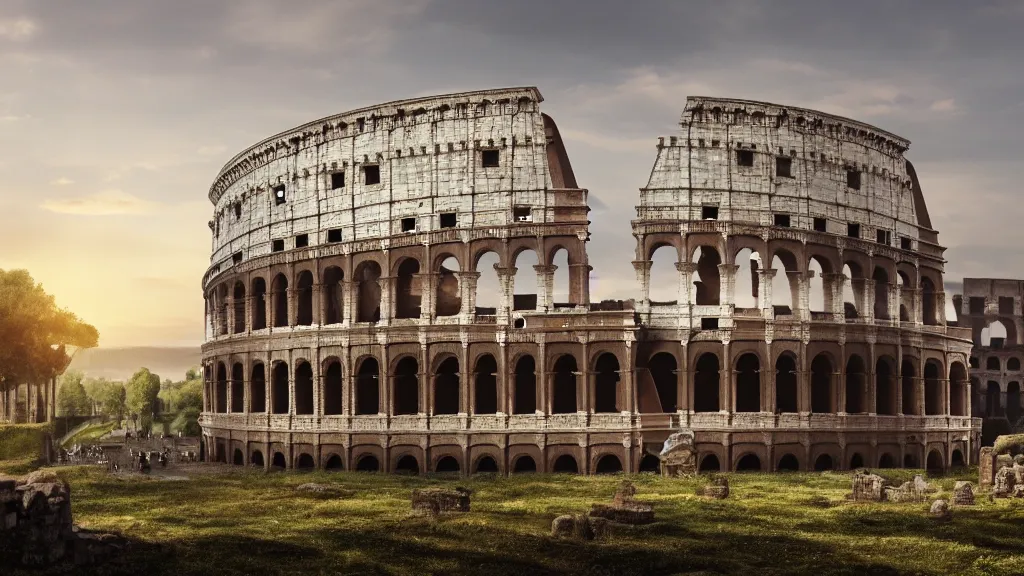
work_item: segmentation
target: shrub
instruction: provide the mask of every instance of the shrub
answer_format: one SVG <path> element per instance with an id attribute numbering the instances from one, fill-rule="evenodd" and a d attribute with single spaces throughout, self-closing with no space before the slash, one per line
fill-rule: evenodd
<path id="1" fill-rule="evenodd" d="M 1019 454 L 1024 454 L 1024 434 L 1014 434 L 1012 435 L 1003 435 L 996 438 L 994 444 L 994 450 L 996 454 L 1008 454 L 1012 456 Z"/>

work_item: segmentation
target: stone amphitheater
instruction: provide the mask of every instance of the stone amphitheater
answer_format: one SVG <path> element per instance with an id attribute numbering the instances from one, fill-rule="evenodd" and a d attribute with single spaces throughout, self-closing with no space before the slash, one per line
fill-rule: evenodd
<path id="1" fill-rule="evenodd" d="M 633 226 L 638 294 L 636 300 L 591 302 L 587 191 L 578 184 L 556 123 L 542 111 L 539 90 L 528 87 L 462 93 L 392 102 L 331 116 L 270 137 L 229 160 L 211 185 L 213 254 L 203 281 L 205 301 L 203 458 L 212 461 L 255 466 L 399 472 L 633 472 L 659 469 L 658 454 L 670 433 L 691 430 L 700 470 L 814 470 L 904 466 L 943 469 L 977 460 L 981 420 L 972 417 L 968 369 L 972 330 L 946 324 L 942 252 L 903 138 L 863 123 L 810 110 L 754 101 L 688 97 L 677 135 L 657 139 L 654 166 L 639 194 Z M 477 286 L 494 286 L 490 303 Z"/>

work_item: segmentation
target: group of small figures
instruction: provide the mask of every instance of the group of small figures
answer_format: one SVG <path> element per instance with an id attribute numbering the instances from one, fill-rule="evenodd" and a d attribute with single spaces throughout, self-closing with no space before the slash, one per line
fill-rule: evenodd
<path id="1" fill-rule="evenodd" d="M 164 448 L 163 451 L 139 451 L 136 456 L 134 449 L 129 450 L 130 459 L 133 463 L 138 471 L 142 473 L 146 473 L 150 472 L 154 461 L 159 464 L 162 468 L 166 468 L 168 462 L 170 457 L 170 448 Z"/>
<path id="2" fill-rule="evenodd" d="M 103 463 L 106 459 L 103 450 L 98 446 L 94 445 L 84 446 L 79 444 L 75 444 L 69 449 L 60 448 L 57 452 L 57 463 L 62 465 L 75 464 Z"/>

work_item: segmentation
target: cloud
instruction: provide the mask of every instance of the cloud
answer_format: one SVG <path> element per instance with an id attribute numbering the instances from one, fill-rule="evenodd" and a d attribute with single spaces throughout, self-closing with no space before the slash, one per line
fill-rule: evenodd
<path id="1" fill-rule="evenodd" d="M 956 109 L 955 99 L 951 98 L 933 102 L 929 108 L 931 111 L 940 112 L 948 112 L 955 111 Z"/>
<path id="2" fill-rule="evenodd" d="M 119 190 L 108 190 L 85 196 L 48 200 L 39 206 L 45 210 L 57 213 L 90 216 L 129 214 L 137 214 L 149 211 L 150 203 Z"/>
<path id="3" fill-rule="evenodd" d="M 51 185 L 59 186 L 63 186 L 72 184 L 75 182 L 68 178 L 64 177 L 60 177 L 50 182 Z"/>
<path id="4" fill-rule="evenodd" d="M 17 42 L 29 40 L 34 35 L 38 28 L 35 22 L 27 18 L 20 18 L 0 19 L 0 37 Z"/>

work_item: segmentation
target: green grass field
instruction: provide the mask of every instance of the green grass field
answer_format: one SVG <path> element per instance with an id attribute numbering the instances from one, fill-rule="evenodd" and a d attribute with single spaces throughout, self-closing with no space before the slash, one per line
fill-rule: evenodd
<path id="1" fill-rule="evenodd" d="M 658 522 L 608 539 L 585 543 L 550 538 L 551 519 L 560 514 L 586 511 L 591 503 L 609 501 L 623 476 L 528 475 L 509 478 L 404 477 L 353 473 L 266 473 L 241 470 L 199 475 L 187 480 L 123 479 L 87 468 L 67 468 L 59 471 L 71 482 L 75 522 L 93 529 L 120 532 L 134 541 L 132 553 L 97 573 L 152 574 L 480 574 L 496 575 L 557 574 L 611 575 L 616 574 L 850 574 L 1024 574 L 1024 503 L 979 498 L 976 506 L 955 509 L 952 523 L 938 523 L 927 516 L 928 504 L 861 504 L 845 501 L 851 480 L 847 473 L 731 474 L 732 496 L 720 502 L 694 496 L 699 480 L 665 479 L 649 475 L 631 476 L 639 491 L 636 498 L 654 503 Z M 472 513 L 431 519 L 410 515 L 409 493 L 415 487 L 458 484 L 473 488 Z M 325 499 L 296 492 L 294 486 L 311 481 L 335 484 L 347 492 L 342 498 Z M 934 480 L 948 498 L 956 476 Z M 892 471 L 895 480 L 910 479 L 909 471 Z M 970 471 L 960 478 L 976 479 Z"/>

